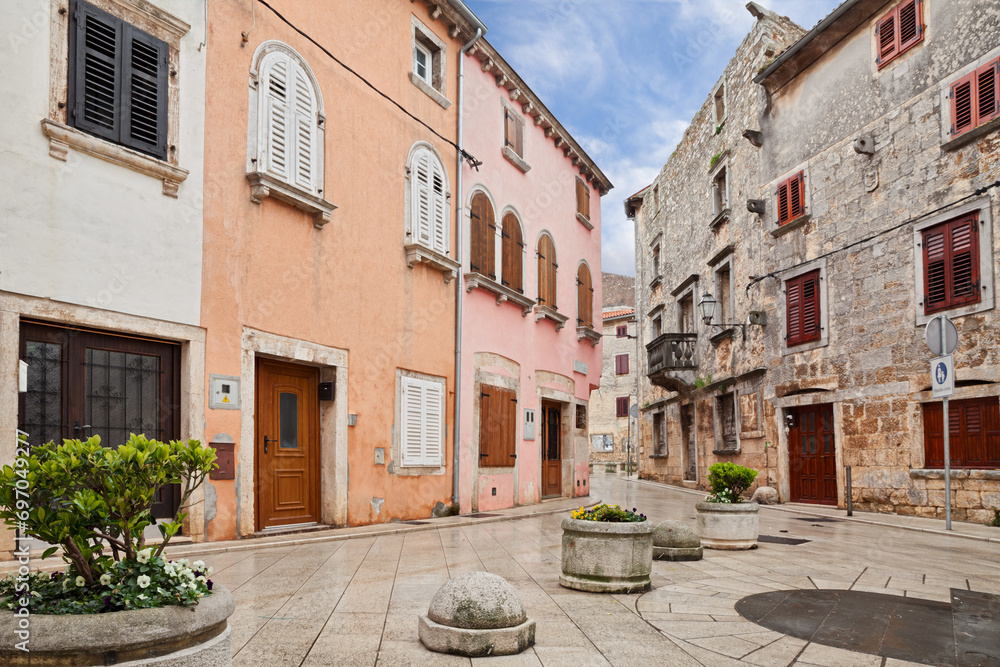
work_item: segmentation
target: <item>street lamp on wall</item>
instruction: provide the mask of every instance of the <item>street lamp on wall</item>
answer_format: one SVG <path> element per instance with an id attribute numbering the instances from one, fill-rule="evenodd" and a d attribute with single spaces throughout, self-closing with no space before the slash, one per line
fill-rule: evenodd
<path id="1" fill-rule="evenodd" d="M 698 305 L 704 324 L 709 325 L 716 329 L 721 330 L 725 328 L 739 327 L 741 332 L 741 337 L 745 339 L 745 330 L 748 323 L 718 323 L 714 322 L 718 305 L 718 301 L 709 293 L 704 293 Z M 749 324 L 757 325 L 763 327 L 766 321 L 762 312 L 753 311 L 748 319 Z"/>

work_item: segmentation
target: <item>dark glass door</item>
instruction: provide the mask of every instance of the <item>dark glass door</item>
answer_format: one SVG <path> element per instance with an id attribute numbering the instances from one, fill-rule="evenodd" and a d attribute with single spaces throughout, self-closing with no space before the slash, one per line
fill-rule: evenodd
<path id="1" fill-rule="evenodd" d="M 85 439 L 97 434 L 105 446 L 116 447 L 126 441 L 132 433 L 163 441 L 179 438 L 180 400 L 179 382 L 180 346 L 176 344 L 43 323 L 21 322 L 20 356 L 28 365 L 28 390 L 19 397 L 19 429 L 27 433 L 30 445 L 71 438 Z M 172 517 L 179 500 L 177 484 L 159 489 L 152 508 L 155 518 Z"/>

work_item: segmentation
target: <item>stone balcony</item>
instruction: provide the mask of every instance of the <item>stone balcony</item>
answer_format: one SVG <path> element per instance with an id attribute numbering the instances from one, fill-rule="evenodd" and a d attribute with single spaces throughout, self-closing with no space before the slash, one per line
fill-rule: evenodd
<path id="1" fill-rule="evenodd" d="M 653 384 L 674 391 L 682 391 L 694 383 L 695 371 L 698 366 L 697 347 L 697 333 L 666 333 L 656 338 L 646 346 L 648 357 L 648 377 Z"/>

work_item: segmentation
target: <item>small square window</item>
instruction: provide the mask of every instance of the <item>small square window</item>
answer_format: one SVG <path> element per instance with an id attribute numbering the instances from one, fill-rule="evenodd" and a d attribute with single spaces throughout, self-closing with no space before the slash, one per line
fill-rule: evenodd
<path id="1" fill-rule="evenodd" d="M 616 416 L 620 418 L 628 417 L 630 404 L 630 396 L 618 397 L 616 400 Z"/>
<path id="2" fill-rule="evenodd" d="M 432 59 L 429 50 L 419 44 L 414 44 L 414 73 L 421 79 L 431 85 L 431 77 L 430 70 Z"/>
<path id="3" fill-rule="evenodd" d="M 616 328 L 616 338 L 623 338 L 627 337 L 627 325 L 621 325 Z"/>
<path id="4" fill-rule="evenodd" d="M 629 375 L 629 354 L 620 354 L 615 356 L 615 371 L 616 375 Z"/>
<path id="5" fill-rule="evenodd" d="M 879 70 L 900 55 L 922 41 L 924 30 L 922 8 L 922 0 L 906 0 L 892 9 L 876 23 L 875 37 L 876 43 L 876 63 Z"/>
<path id="6" fill-rule="evenodd" d="M 447 65 L 447 50 L 445 42 L 441 39 L 428 27 L 415 18 L 411 16 L 412 56 L 412 70 L 409 75 L 411 82 L 444 108 L 448 108 L 451 103 L 446 97 Z"/>

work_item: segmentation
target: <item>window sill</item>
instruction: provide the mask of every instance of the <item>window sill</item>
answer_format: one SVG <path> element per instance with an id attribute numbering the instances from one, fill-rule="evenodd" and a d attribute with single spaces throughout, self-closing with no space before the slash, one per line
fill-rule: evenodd
<path id="1" fill-rule="evenodd" d="M 662 274 L 660 275 L 656 275 L 650 282 L 649 287 L 651 290 L 658 286 L 658 285 L 662 284 L 663 278 Z"/>
<path id="2" fill-rule="evenodd" d="M 576 216 L 577 220 L 586 228 L 589 230 L 593 230 L 594 226 L 587 217 L 577 211 Z"/>
<path id="3" fill-rule="evenodd" d="M 189 175 L 189 171 L 131 149 L 117 145 L 63 124 L 44 118 L 41 122 L 43 132 L 49 140 L 49 155 L 58 160 L 67 161 L 68 148 L 72 148 L 110 162 L 162 180 L 163 184 L 162 189 L 163 195 L 177 199 L 179 186 Z"/>
<path id="4" fill-rule="evenodd" d="M 770 231 L 771 236 L 776 238 L 784 235 L 794 230 L 803 226 L 811 219 L 811 215 L 807 213 L 793 220 Z"/>
<path id="5" fill-rule="evenodd" d="M 526 162 L 511 149 L 507 146 L 502 147 L 502 155 L 524 173 L 526 173 L 532 168 Z"/>
<path id="6" fill-rule="evenodd" d="M 411 268 L 417 263 L 424 263 L 433 268 L 441 270 L 444 274 L 444 282 L 448 283 L 453 279 L 457 277 L 461 265 L 450 258 L 434 250 L 425 247 L 419 244 L 411 244 L 404 246 L 407 257 L 407 266 Z"/>
<path id="7" fill-rule="evenodd" d="M 428 466 L 412 465 L 405 466 L 401 464 L 395 467 L 391 473 L 398 476 L 414 476 L 437 475 L 444 475 L 446 472 L 446 467 L 442 465 L 440 466 L 426 465 Z"/>
<path id="8" fill-rule="evenodd" d="M 738 448 L 733 449 L 727 448 L 725 449 L 715 449 L 712 453 L 716 455 L 733 455 L 740 454 L 741 450 Z"/>
<path id="9" fill-rule="evenodd" d="M 977 469 L 959 468 L 950 468 L 950 477 L 953 479 L 976 479 L 1000 481 L 1000 470 L 996 469 L 976 468 Z M 909 473 L 910 479 L 944 479 L 944 469 L 910 469 Z"/>
<path id="10" fill-rule="evenodd" d="M 916 326 L 925 326 L 930 320 L 939 315 L 945 315 L 951 319 L 959 318 L 978 313 L 992 310 L 994 305 L 992 297 L 985 297 L 981 291 L 980 296 L 980 301 L 973 303 L 957 306 L 928 313 L 922 312 L 923 308 L 923 303 L 927 296 L 920 293 L 917 306 L 918 312 L 916 319 Z"/>
<path id="11" fill-rule="evenodd" d="M 418 76 L 411 71 L 409 76 L 412 83 L 423 92 L 443 108 L 446 109 L 451 106 L 451 102 L 447 98 Z"/>
<path id="12" fill-rule="evenodd" d="M 791 347 L 786 346 L 782 352 L 782 356 L 786 356 L 802 352 L 813 350 L 821 347 L 825 347 L 828 343 L 828 340 L 825 336 L 818 340 L 794 345 Z"/>
<path id="13" fill-rule="evenodd" d="M 557 331 L 564 327 L 566 322 L 568 321 L 568 317 L 557 312 L 558 311 L 548 306 L 542 305 L 534 305 L 535 318 L 536 322 L 544 319 L 548 319 L 554 322 L 556 330 Z"/>
<path id="14" fill-rule="evenodd" d="M 499 306 L 507 300 L 521 307 L 522 316 L 527 316 L 535 304 L 534 300 L 510 288 L 477 273 L 465 273 L 464 278 L 467 291 L 471 292 L 474 288 L 479 288 L 496 295 L 496 304 Z"/>
<path id="15" fill-rule="evenodd" d="M 653 454 L 655 455 L 651 455 L 647 458 L 654 459 L 664 459 L 664 460 L 668 458 L 668 454 Z"/>
<path id="16" fill-rule="evenodd" d="M 714 231 L 724 223 L 729 221 L 731 214 L 731 209 L 727 207 L 717 214 L 713 220 L 709 224 L 710 229 Z"/>
<path id="17" fill-rule="evenodd" d="M 312 215 L 314 228 L 320 229 L 330 221 L 332 213 L 337 207 L 330 202 L 264 173 L 258 172 L 249 172 L 247 178 L 251 187 L 251 201 L 259 205 L 267 196 L 283 201 Z"/>
<path id="18" fill-rule="evenodd" d="M 591 343 L 592 347 L 597 345 L 603 335 L 590 326 L 578 326 L 577 328 L 578 340 L 588 339 Z"/>

